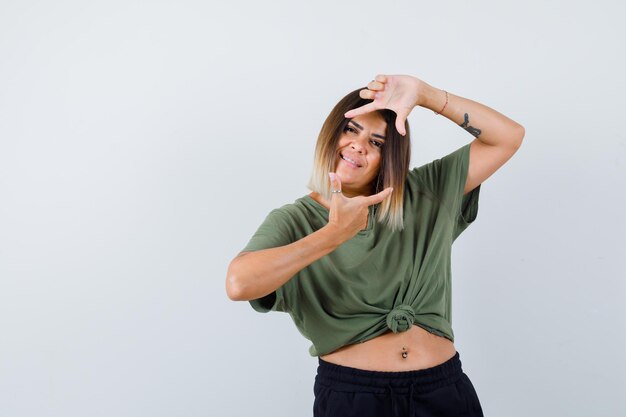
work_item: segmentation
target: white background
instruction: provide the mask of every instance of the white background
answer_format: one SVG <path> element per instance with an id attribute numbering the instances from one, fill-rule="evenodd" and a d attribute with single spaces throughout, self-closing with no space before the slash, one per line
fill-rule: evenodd
<path id="1" fill-rule="evenodd" d="M 623 47 L 625 6 L 619 1 L 456 1 L 246 2 L 166 1 L 5 1 L 0 2 L 0 416 L 311 416 L 317 359 L 308 355 L 309 342 L 300 335 L 287 313 L 258 314 L 245 302 L 231 302 L 224 291 L 227 266 L 271 210 L 305 195 L 318 131 L 333 105 L 349 91 L 366 85 L 377 73 L 409 74 L 452 93 L 486 104 L 526 127 L 525 141 L 516 155 L 482 185 L 477 221 L 455 242 L 453 254 L 453 326 L 463 366 L 477 390 L 486 416 L 626 416 L 625 338 L 626 255 L 624 210 L 626 185 L 624 116 L 625 66 Z M 429 110 L 417 107 L 410 116 L 414 167 L 447 154 L 473 139 L 465 130 Z"/>

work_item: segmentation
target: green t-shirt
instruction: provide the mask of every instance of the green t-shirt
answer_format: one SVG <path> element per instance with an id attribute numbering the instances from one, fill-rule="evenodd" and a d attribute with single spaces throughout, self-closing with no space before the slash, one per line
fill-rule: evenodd
<path id="1" fill-rule="evenodd" d="M 389 331 L 398 332 L 407 331 L 414 323 L 430 332 L 454 341 L 454 334 L 451 325 L 451 247 L 453 242 L 477 217 L 480 185 L 463 197 L 463 191 L 468 171 L 470 143 L 447 155 L 409 171 L 404 190 L 404 230 L 393 232 L 374 218 L 378 204 L 369 206 L 368 226 L 333 251 L 301 270 L 275 291 L 261 298 L 248 301 L 257 312 L 280 311 L 289 313 L 301 334 L 313 343 L 308 352 L 312 356 L 322 356 L 346 345 L 363 342 Z M 243 250 L 251 251 L 287 245 L 321 229 L 328 221 L 328 209 L 307 195 L 269 213 Z"/>

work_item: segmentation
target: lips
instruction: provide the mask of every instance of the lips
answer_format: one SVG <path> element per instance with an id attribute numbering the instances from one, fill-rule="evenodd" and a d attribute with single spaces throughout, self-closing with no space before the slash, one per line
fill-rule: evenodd
<path id="1" fill-rule="evenodd" d="M 340 157 L 348 162 L 355 164 L 356 164 L 357 167 L 362 167 L 362 164 L 360 164 L 358 159 L 354 157 L 352 157 L 348 155 L 344 155 L 340 153 Z"/>

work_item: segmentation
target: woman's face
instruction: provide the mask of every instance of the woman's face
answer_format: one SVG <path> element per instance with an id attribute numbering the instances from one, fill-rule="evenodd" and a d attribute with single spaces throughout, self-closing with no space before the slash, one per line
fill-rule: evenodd
<path id="1" fill-rule="evenodd" d="M 338 142 L 335 171 L 341 179 L 343 194 L 347 196 L 364 195 L 371 195 L 371 182 L 377 177 L 380 165 L 382 150 L 385 141 L 386 123 L 381 115 L 376 112 L 371 112 L 354 117 L 350 120 L 342 133 Z M 357 166 L 344 159 L 350 159 L 358 164 Z"/>

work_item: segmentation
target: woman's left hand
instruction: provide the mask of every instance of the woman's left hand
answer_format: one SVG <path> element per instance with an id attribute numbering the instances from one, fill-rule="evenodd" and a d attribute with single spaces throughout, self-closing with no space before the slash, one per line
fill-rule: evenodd
<path id="1" fill-rule="evenodd" d="M 390 109 L 396 113 L 396 129 L 402 136 L 406 135 L 405 126 L 405 121 L 412 110 L 420 101 L 420 94 L 424 88 L 424 83 L 420 80 L 414 77 L 406 75 L 387 75 L 379 74 L 372 82 L 368 83 L 367 88 L 360 91 L 361 98 L 374 100 L 372 102 L 358 108 L 348 111 L 343 115 L 347 118 L 352 118 L 365 113 L 380 109 Z"/>

